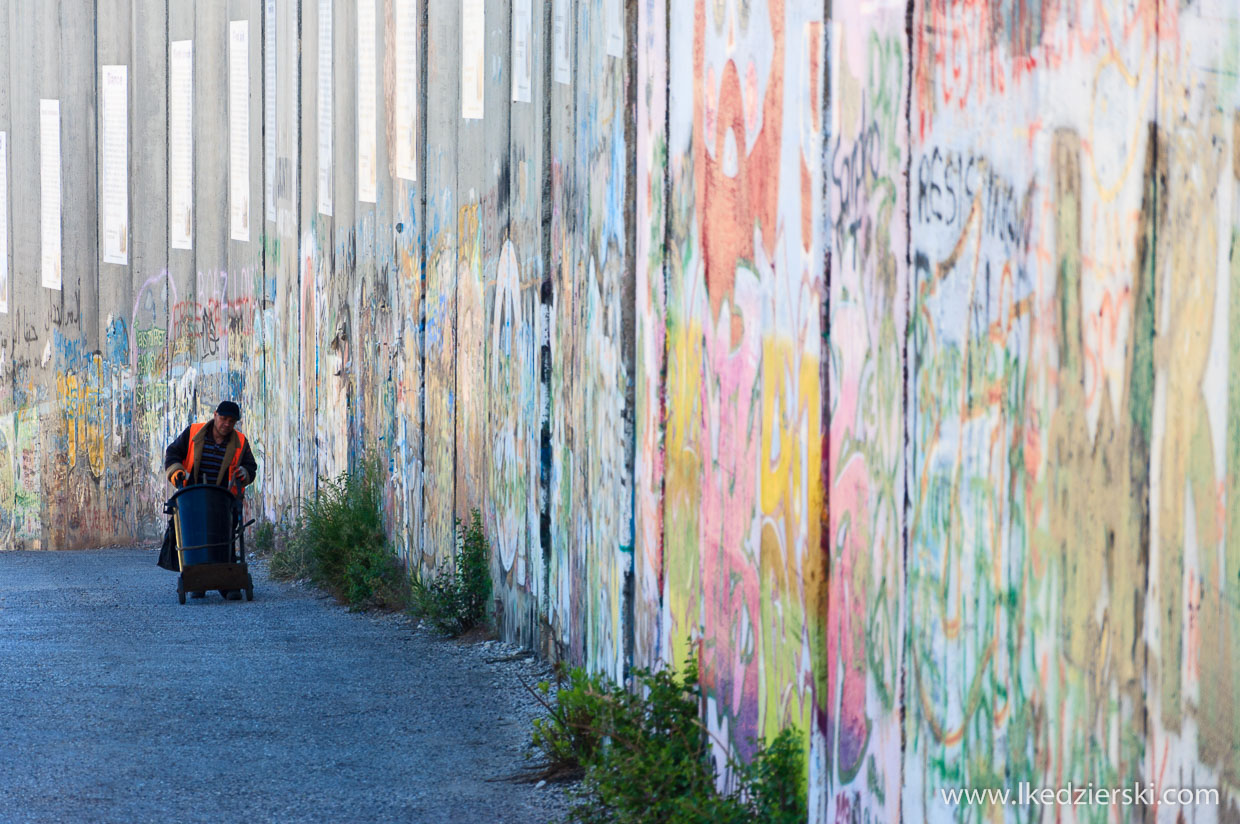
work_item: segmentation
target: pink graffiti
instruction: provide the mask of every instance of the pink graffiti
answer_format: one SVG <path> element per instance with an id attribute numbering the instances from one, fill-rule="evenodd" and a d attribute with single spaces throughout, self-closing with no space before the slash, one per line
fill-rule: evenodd
<path id="1" fill-rule="evenodd" d="M 726 303 L 713 329 L 706 329 L 704 374 L 700 392 L 701 405 L 702 497 L 699 530 L 704 613 L 702 683 L 730 716 L 734 741 L 747 752 L 749 739 L 758 735 L 758 662 L 755 650 L 760 593 L 757 551 L 751 531 L 756 493 L 759 444 L 757 382 L 760 348 L 759 308 L 753 279 L 741 280 L 743 269 L 738 275 L 736 292 L 744 322 L 740 345 L 733 350 L 732 310 Z"/>

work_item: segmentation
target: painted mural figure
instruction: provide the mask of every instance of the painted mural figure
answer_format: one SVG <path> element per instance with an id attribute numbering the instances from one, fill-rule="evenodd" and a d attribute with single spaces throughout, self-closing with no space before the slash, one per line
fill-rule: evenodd
<path id="1" fill-rule="evenodd" d="M 169 482 L 178 487 L 191 483 L 211 483 L 227 487 L 238 497 L 244 496 L 244 489 L 256 479 L 257 465 L 247 438 L 235 427 L 241 417 L 240 408 L 236 402 L 225 400 L 218 405 L 211 421 L 191 424 L 166 448 L 164 465 Z M 158 563 L 159 567 L 180 572 L 176 556 L 173 524 L 170 518 Z M 240 599 L 240 592 L 230 590 L 221 593 L 226 599 L 235 600 Z M 204 597 L 205 592 L 195 591 L 190 596 L 197 598 Z"/>

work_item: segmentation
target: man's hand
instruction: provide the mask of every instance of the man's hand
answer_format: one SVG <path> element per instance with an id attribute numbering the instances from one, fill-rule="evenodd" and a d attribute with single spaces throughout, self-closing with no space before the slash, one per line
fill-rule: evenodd
<path id="1" fill-rule="evenodd" d="M 178 488 L 184 486 L 185 481 L 187 476 L 185 470 L 177 469 L 172 475 L 170 479 L 173 485 Z"/>
<path id="2" fill-rule="evenodd" d="M 235 479 L 239 484 L 248 485 L 251 480 L 249 473 L 244 466 L 238 466 L 234 474 Z"/>

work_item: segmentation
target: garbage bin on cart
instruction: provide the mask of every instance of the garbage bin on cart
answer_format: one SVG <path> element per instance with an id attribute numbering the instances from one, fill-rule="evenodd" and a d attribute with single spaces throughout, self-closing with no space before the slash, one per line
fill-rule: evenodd
<path id="1" fill-rule="evenodd" d="M 222 593 L 232 590 L 244 592 L 246 600 L 253 600 L 253 584 L 245 558 L 243 530 L 250 524 L 241 524 L 242 499 L 235 496 L 225 487 L 209 484 L 198 484 L 179 488 L 167 502 L 165 510 L 173 515 L 178 559 L 181 571 L 177 588 L 178 602 L 184 605 L 187 593 L 219 589 Z"/>

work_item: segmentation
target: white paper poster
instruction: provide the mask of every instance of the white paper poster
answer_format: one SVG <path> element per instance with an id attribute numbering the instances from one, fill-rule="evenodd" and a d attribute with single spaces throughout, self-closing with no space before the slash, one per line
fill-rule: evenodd
<path id="1" fill-rule="evenodd" d="M 624 27 L 623 0 L 605 0 L 607 19 L 607 52 L 609 56 L 623 57 L 624 41 Z"/>
<path id="2" fill-rule="evenodd" d="M 554 78 L 557 83 L 570 84 L 571 80 L 569 52 L 569 6 L 570 0 L 554 0 L 553 17 L 553 44 Z"/>
<path id="3" fill-rule="evenodd" d="M 277 5 L 278 16 L 276 42 L 278 58 L 274 69 L 276 104 L 274 174 L 275 234 L 280 237 L 290 238 L 298 236 L 300 196 L 304 191 L 307 204 L 316 201 L 313 182 L 317 176 L 312 169 L 304 187 L 301 182 L 302 146 L 308 141 L 316 140 L 317 136 L 312 134 L 313 115 L 302 110 L 302 78 L 312 72 L 298 59 L 303 35 L 299 27 L 303 3 L 282 0 Z M 306 31 L 304 37 L 314 37 L 314 31 Z"/>
<path id="4" fill-rule="evenodd" d="M 276 13 L 275 0 L 266 0 L 264 8 L 263 54 L 264 72 L 263 86 L 264 100 L 264 195 L 266 220 L 272 221 L 276 219 L 274 188 L 276 157 Z"/>
<path id="5" fill-rule="evenodd" d="M 8 205 L 9 197 L 8 193 L 7 132 L 0 132 L 0 313 L 8 313 L 9 270 L 8 259 Z"/>
<path id="6" fill-rule="evenodd" d="M 230 239 L 246 242 L 250 241 L 250 184 L 249 161 L 250 134 L 249 121 L 249 92 L 250 80 L 249 65 L 248 20 L 230 21 L 229 32 L 229 167 Z"/>
<path id="7" fill-rule="evenodd" d="M 169 69 L 169 221 L 171 248 L 188 250 L 192 248 L 193 226 L 193 157 L 192 130 L 193 96 L 192 40 L 171 42 Z"/>
<path id="8" fill-rule="evenodd" d="M 484 119 L 484 95 L 485 15 L 484 0 L 462 0 L 462 44 L 461 63 L 462 67 L 461 94 L 462 119 Z"/>
<path id="9" fill-rule="evenodd" d="M 56 290 L 62 289 L 61 258 L 61 167 L 59 101 L 54 99 L 40 99 L 40 177 L 41 199 L 41 282 L 44 287 Z"/>
<path id="10" fill-rule="evenodd" d="M 417 153 L 416 148 L 417 120 L 417 45 L 418 35 L 415 0 L 397 0 L 396 9 L 396 121 L 395 151 L 397 175 L 405 180 L 416 180 Z"/>
<path id="11" fill-rule="evenodd" d="M 318 136 L 317 153 L 318 159 L 317 212 L 329 216 L 333 214 L 333 70 L 332 51 L 333 37 L 332 0 L 318 0 L 318 59 L 317 121 Z"/>
<path id="12" fill-rule="evenodd" d="M 357 151 L 358 201 L 376 203 L 377 195 L 376 53 L 376 23 L 375 0 L 358 0 L 358 147 Z"/>
<path id="13" fill-rule="evenodd" d="M 532 72 L 533 74 L 531 45 L 532 22 L 531 0 L 514 0 L 512 16 L 512 98 L 513 102 L 531 102 Z"/>
<path id="14" fill-rule="evenodd" d="M 101 235 L 104 262 L 122 265 L 128 265 L 128 108 L 127 65 L 103 65 L 101 69 L 101 94 L 100 109 L 101 131 L 100 144 L 101 209 Z"/>

